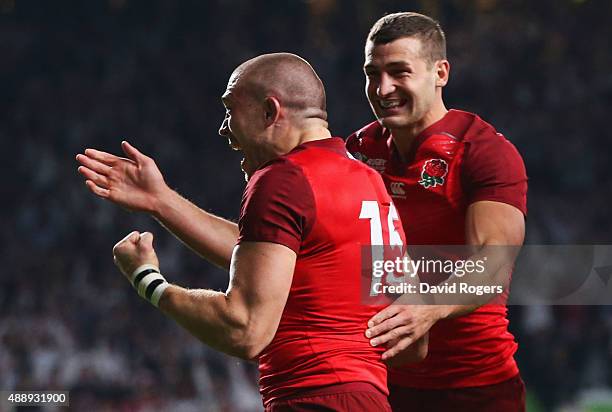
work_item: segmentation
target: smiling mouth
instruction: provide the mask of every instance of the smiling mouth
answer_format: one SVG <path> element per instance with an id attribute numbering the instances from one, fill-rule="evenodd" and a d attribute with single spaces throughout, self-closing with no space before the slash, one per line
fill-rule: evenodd
<path id="1" fill-rule="evenodd" d="M 379 100 L 378 103 L 380 108 L 386 111 L 396 109 L 405 105 L 407 101 L 404 99 L 386 99 L 384 100 Z"/>

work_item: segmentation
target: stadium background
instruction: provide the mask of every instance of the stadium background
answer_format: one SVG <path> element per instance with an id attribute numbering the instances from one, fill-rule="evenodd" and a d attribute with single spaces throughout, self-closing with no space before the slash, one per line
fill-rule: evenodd
<path id="1" fill-rule="evenodd" d="M 292 51 L 310 60 L 327 87 L 331 131 L 343 137 L 373 119 L 363 91 L 363 43 L 370 25 L 385 12 L 416 10 L 438 17 L 447 34 L 452 79 L 445 91 L 447 106 L 476 112 L 493 124 L 517 146 L 524 157 L 530 178 L 527 243 L 609 243 L 612 237 L 609 207 L 612 176 L 609 161 L 612 144 L 608 123 L 612 107 L 612 24 L 612 1 L 433 1 L 286 0 L 272 1 L 223 0 L 195 1 L 148 0 L 44 1 L 0 0 L 0 139 L 2 149 L 0 231 L 0 390 L 70 390 L 72 410 L 252 411 L 260 409 L 254 366 L 210 351 L 138 298 L 112 264 L 111 246 L 131 229 L 154 231 L 163 272 L 173 281 L 194 287 L 225 288 L 226 275 L 197 258 L 149 218 L 121 210 L 90 195 L 77 172 L 74 155 L 89 146 L 117 153 L 124 137 L 155 158 L 170 185 L 208 211 L 236 218 L 243 184 L 239 158 L 216 133 L 224 113 L 219 99 L 231 70 L 243 60 L 264 52 Z M 530 410 L 584 410 L 587 403 L 610 398 L 612 351 L 612 310 L 608 307 L 511 307 L 511 328 L 519 342 L 518 360 L 529 391 Z"/>

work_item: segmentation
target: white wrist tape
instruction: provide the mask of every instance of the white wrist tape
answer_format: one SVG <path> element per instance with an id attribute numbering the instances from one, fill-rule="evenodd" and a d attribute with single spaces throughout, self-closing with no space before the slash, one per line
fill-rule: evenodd
<path id="1" fill-rule="evenodd" d="M 140 296 L 149 301 L 157 308 L 160 299 L 163 293 L 169 284 L 159 272 L 159 268 L 154 265 L 148 264 L 139 266 L 132 274 L 131 279 L 132 284 Z"/>

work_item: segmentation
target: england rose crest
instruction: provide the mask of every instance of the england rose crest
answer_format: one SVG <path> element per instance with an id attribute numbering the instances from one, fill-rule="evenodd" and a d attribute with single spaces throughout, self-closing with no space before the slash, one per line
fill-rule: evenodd
<path id="1" fill-rule="evenodd" d="M 446 161 L 442 159 L 431 159 L 427 161 L 423 166 L 421 174 L 421 179 L 417 182 L 426 188 L 434 187 L 438 185 L 443 185 L 445 180 L 444 179 L 448 171 L 448 165 Z"/>

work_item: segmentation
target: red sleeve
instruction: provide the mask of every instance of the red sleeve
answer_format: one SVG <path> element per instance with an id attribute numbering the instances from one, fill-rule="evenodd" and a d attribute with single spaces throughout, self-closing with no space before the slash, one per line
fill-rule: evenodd
<path id="1" fill-rule="evenodd" d="M 314 199 L 310 185 L 300 167 L 284 159 L 280 159 L 258 171 L 250 178 L 243 195 L 239 221 L 239 234 L 238 243 L 245 241 L 257 241 L 281 244 L 287 246 L 298 254 L 302 241 L 312 227 L 315 214 Z"/>
<path id="2" fill-rule="evenodd" d="M 512 205 L 520 210 L 525 216 L 527 212 L 526 200 L 527 190 L 527 176 L 523 160 L 516 147 L 500 134 L 487 133 L 474 138 L 467 141 L 463 159 L 462 178 L 468 199 L 468 203 L 485 200 L 496 201 Z"/>

